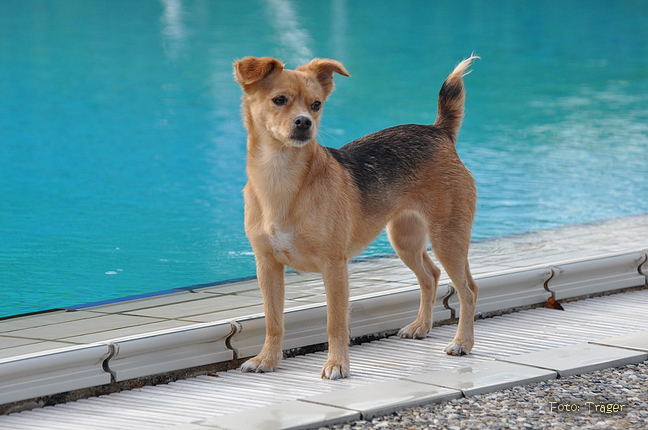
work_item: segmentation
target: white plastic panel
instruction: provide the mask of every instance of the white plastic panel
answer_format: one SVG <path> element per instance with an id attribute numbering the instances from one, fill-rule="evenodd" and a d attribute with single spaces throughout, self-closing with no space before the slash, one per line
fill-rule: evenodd
<path id="1" fill-rule="evenodd" d="M 418 287 L 404 289 L 386 294 L 378 293 L 353 298 L 350 302 L 350 317 L 349 321 L 350 335 L 356 337 L 401 328 L 415 320 L 418 311 L 420 294 Z M 327 316 L 325 304 L 318 304 L 285 310 L 284 316 L 285 336 L 281 347 L 285 350 L 328 342 L 328 336 L 326 330 Z M 252 356 L 260 353 L 265 337 L 265 317 L 261 314 L 233 321 L 238 330 L 229 342 L 239 358 Z M 434 319 L 437 321 L 451 317 L 450 311 L 443 306 L 443 300 L 450 292 L 448 285 L 439 285 L 437 299 L 434 309 Z"/>
<path id="2" fill-rule="evenodd" d="M 263 314 L 240 318 L 231 322 L 236 328 L 234 335 L 229 340 L 229 345 L 233 350 L 235 358 L 242 358 L 254 356 L 260 352 L 265 338 L 265 318 Z"/>
<path id="3" fill-rule="evenodd" d="M 642 251 L 645 255 L 645 259 L 643 263 L 639 268 L 640 273 L 644 275 L 646 278 L 646 282 L 648 285 L 648 249 L 646 249 Z"/>
<path id="4" fill-rule="evenodd" d="M 310 305 L 304 309 L 288 310 L 284 315 L 284 322 L 286 330 L 286 334 L 282 343 L 283 349 L 290 349 L 323 343 L 328 341 L 328 336 L 326 332 L 327 312 L 326 305 L 319 304 L 314 306 Z"/>
<path id="5" fill-rule="evenodd" d="M 326 306 L 322 304 L 313 304 L 286 310 L 284 314 L 284 323 L 285 331 L 282 349 L 290 349 L 327 342 L 326 323 Z M 262 348 L 265 337 L 265 317 L 261 314 L 232 321 L 238 327 L 236 332 L 229 342 L 230 346 L 234 349 L 238 358 L 248 357 L 258 354 Z"/>
<path id="6" fill-rule="evenodd" d="M 639 272 L 639 267 L 646 258 L 644 252 L 639 251 L 630 253 L 611 255 L 599 258 L 561 264 L 553 266 L 554 275 L 547 285 L 550 291 L 556 294 L 554 298 L 558 300 L 566 298 L 598 293 L 606 291 L 645 285 L 646 277 Z"/>
<path id="7" fill-rule="evenodd" d="M 90 344 L 92 345 L 75 346 L 0 360 L 0 404 L 7 403 L 74 390 L 96 386 L 110 383 L 112 377 L 102 369 L 104 360 L 109 357 L 111 351 L 109 346 L 104 344 Z"/>
<path id="8" fill-rule="evenodd" d="M 235 328 L 228 322 L 201 324 L 155 332 L 113 340 L 109 344 L 115 348 L 115 354 L 109 361 L 108 365 L 117 382 L 129 379 L 187 368 L 230 360 L 234 359 L 233 352 L 226 346 L 226 340 Z"/>
<path id="9" fill-rule="evenodd" d="M 544 287 L 545 283 L 552 277 L 552 270 L 547 267 L 542 267 L 522 271 L 493 273 L 488 276 L 474 279 L 479 287 L 476 312 L 486 313 L 545 302 L 551 295 Z M 459 299 L 456 293 L 448 301 L 448 305 L 455 310 L 459 310 Z"/>
<path id="10" fill-rule="evenodd" d="M 414 321 L 418 313 L 420 298 L 420 291 L 417 287 L 398 290 L 393 292 L 368 295 L 357 297 L 352 300 L 350 306 L 350 332 L 352 337 L 356 337 L 374 333 L 402 328 Z M 433 311 L 433 321 L 438 321 L 451 318 L 451 311 L 443 306 L 443 301 L 450 293 L 450 288 L 446 283 L 438 286 L 437 297 Z"/>

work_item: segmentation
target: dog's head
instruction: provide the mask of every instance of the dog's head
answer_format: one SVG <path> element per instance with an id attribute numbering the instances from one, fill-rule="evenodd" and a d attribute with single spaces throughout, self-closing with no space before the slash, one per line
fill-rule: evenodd
<path id="1" fill-rule="evenodd" d="M 249 132 L 268 133 L 283 145 L 299 147 L 315 139 L 323 103 L 334 88 L 333 79 L 333 72 L 346 76 L 350 76 L 342 64 L 334 60 L 326 59 L 316 59 L 294 70 L 286 70 L 281 62 L 271 57 L 248 57 L 234 62 L 234 75 L 244 91 L 244 108 L 245 124 Z"/>

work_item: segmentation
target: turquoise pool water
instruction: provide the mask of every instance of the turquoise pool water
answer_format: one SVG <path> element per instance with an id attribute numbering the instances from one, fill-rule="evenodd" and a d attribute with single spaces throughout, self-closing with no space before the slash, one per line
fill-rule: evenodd
<path id="1" fill-rule="evenodd" d="M 231 74 L 232 60 L 249 55 L 281 57 L 291 68 L 316 56 L 342 60 L 353 77 L 337 79 L 337 89 L 326 106 L 320 142 L 335 147 L 384 127 L 404 123 L 431 123 L 435 117 L 436 97 L 442 81 L 457 62 L 474 52 L 482 57 L 466 80 L 468 96 L 466 117 L 457 148 L 478 181 L 479 201 L 473 237 L 477 239 L 648 211 L 648 3 L 644 1 L 469 1 L 437 2 L 401 1 L 290 1 L 286 0 L 215 2 L 206 0 L 94 1 L 3 0 L 0 7 L 0 317 L 254 275 L 254 259 L 242 229 L 245 135 L 240 119 L 240 91 Z M 382 235 L 366 253 L 377 254 L 392 252 Z"/>

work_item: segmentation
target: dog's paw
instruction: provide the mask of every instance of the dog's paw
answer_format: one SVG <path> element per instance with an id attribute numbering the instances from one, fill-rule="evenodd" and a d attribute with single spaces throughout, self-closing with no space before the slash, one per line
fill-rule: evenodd
<path id="1" fill-rule="evenodd" d="M 422 339 L 426 337 L 431 328 L 429 325 L 421 324 L 415 322 L 403 327 L 398 333 L 398 337 L 403 338 Z"/>
<path id="2" fill-rule="evenodd" d="M 348 363 L 344 363 L 330 360 L 323 365 L 321 379 L 326 379 L 335 380 L 349 377 L 350 372 Z"/>
<path id="3" fill-rule="evenodd" d="M 279 364 L 279 360 L 267 359 L 257 356 L 245 362 L 241 367 L 241 372 L 245 373 L 252 372 L 260 373 L 271 372 L 275 370 Z"/>
<path id="4" fill-rule="evenodd" d="M 458 342 L 452 342 L 443 350 L 449 355 L 460 356 L 469 354 L 473 346 L 466 345 Z"/>

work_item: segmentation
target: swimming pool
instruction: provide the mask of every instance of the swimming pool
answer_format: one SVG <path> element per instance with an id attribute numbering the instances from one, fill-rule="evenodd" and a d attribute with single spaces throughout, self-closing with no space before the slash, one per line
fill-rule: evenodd
<path id="1" fill-rule="evenodd" d="M 291 68 L 316 56 L 341 60 L 353 77 L 337 79 L 337 88 L 326 105 L 320 142 L 335 147 L 384 127 L 404 123 L 431 123 L 435 118 L 436 96 L 444 78 L 457 62 L 474 52 L 482 57 L 466 80 L 468 95 L 465 119 L 457 150 L 478 181 L 479 205 L 473 234 L 476 239 L 648 211 L 648 6 L 646 2 L 579 1 L 511 2 L 500 1 L 404 2 L 299 1 L 278 0 L 225 2 L 165 0 L 159 2 L 7 0 L 0 3 L 0 296 L 0 316 L 41 310 L 253 275 L 255 263 L 242 226 L 245 153 L 245 133 L 240 120 L 240 91 L 231 74 L 231 61 L 249 55 L 281 57 Z M 366 253 L 380 254 L 392 251 L 382 235 Z"/>

